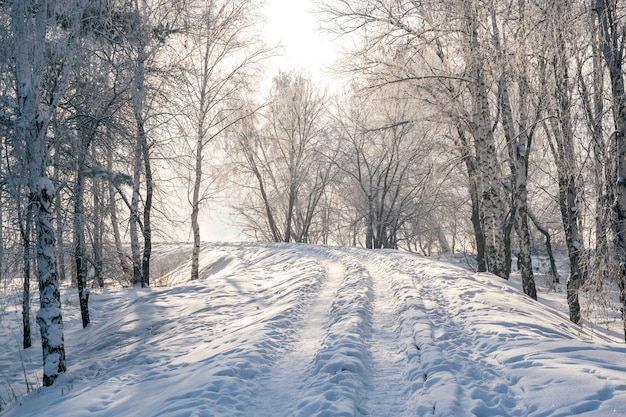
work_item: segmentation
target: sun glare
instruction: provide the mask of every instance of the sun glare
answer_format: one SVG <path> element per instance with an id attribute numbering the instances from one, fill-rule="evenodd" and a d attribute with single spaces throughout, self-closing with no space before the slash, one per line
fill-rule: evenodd
<path id="1" fill-rule="evenodd" d="M 335 54 L 335 46 L 318 31 L 318 20 L 313 10 L 315 5 L 309 0 L 269 0 L 266 7 L 266 40 L 270 46 L 279 45 L 281 49 L 273 64 L 273 70 L 294 70 L 304 69 L 316 77 L 321 77 L 323 72 L 332 64 Z"/>

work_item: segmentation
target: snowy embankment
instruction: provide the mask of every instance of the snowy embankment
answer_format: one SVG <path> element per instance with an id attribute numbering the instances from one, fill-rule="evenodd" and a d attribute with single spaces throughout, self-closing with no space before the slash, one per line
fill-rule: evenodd
<path id="1" fill-rule="evenodd" d="M 9 306 L 0 322 L 0 398 L 8 402 L 1 416 L 273 416 L 515 416 L 624 415 L 626 411 L 626 347 L 568 323 L 566 315 L 527 298 L 507 282 L 487 274 L 474 274 L 459 267 L 399 252 L 287 244 L 216 244 L 203 247 L 200 281 L 182 282 L 189 276 L 187 264 L 171 272 L 167 280 L 176 285 L 166 288 L 94 291 L 90 299 L 92 324 L 82 330 L 73 291 L 63 294 L 68 372 L 50 388 L 37 388 L 25 396 L 25 380 L 36 386 L 40 353 L 37 339 L 31 349 L 19 351 L 19 310 Z"/>

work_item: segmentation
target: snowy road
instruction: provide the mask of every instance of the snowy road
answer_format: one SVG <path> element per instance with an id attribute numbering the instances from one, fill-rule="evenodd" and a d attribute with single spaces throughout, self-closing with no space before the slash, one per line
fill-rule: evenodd
<path id="1" fill-rule="evenodd" d="M 31 393 L 3 412 L 3 416 L 56 415 L 71 416 L 285 416 L 509 416 L 624 415 L 626 411 L 626 351 L 624 345 L 589 339 L 583 330 L 568 323 L 565 316 L 522 295 L 508 283 L 487 274 L 474 274 L 456 266 L 398 252 L 304 245 L 228 244 L 205 246 L 201 262 L 201 280 L 158 289 L 140 290 L 110 290 L 92 295 L 92 326 L 82 331 L 77 313 L 65 306 L 69 372 L 55 386 Z M 15 352 L 0 353 L 0 366 L 14 367 L 8 377 L 17 388 L 21 368 Z M 188 276 L 188 266 L 183 265 L 171 278 L 174 282 Z M 36 357 L 36 350 L 21 352 Z"/>

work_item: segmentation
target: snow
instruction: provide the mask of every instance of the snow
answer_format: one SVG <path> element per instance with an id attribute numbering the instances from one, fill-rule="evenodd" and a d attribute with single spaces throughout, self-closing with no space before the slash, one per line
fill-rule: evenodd
<path id="1" fill-rule="evenodd" d="M 353 248 L 287 244 L 230 243 L 202 245 L 200 281 L 186 282 L 190 268 L 187 262 L 169 271 L 165 280 L 172 286 L 158 288 L 93 290 L 90 299 L 92 324 L 82 329 L 76 289 L 62 291 L 68 371 L 50 387 L 40 388 L 41 353 L 36 333 L 32 349 L 20 350 L 19 293 L 0 317 L 0 394 L 3 417 L 51 415 L 76 416 L 395 416 L 602 416 L 625 415 L 626 406 L 626 346 L 612 333 L 568 323 L 564 293 L 540 292 L 538 303 L 520 293 L 518 282 L 507 282 L 488 274 L 476 274 L 458 265 L 395 251 L 375 251 Z M 171 258 L 183 259 L 172 250 Z"/>

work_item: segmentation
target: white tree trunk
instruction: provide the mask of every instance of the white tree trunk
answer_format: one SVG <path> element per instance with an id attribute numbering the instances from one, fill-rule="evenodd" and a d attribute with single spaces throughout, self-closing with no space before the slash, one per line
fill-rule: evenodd
<path id="1" fill-rule="evenodd" d="M 46 137 L 48 126 L 66 86 L 73 56 L 74 41 L 78 30 L 83 4 L 77 3 L 66 10 L 71 24 L 65 48 L 66 54 L 60 61 L 60 73 L 46 74 L 47 64 L 46 46 L 51 40 L 47 38 L 48 27 L 55 26 L 57 11 L 52 9 L 58 4 L 46 1 L 33 9 L 31 1 L 13 0 L 11 4 L 11 28 L 14 39 L 15 80 L 17 104 L 15 126 L 15 139 L 17 144 L 25 147 L 25 164 L 28 168 L 28 185 L 30 192 L 30 202 L 33 206 L 34 216 L 33 220 L 36 230 L 37 267 L 39 280 L 40 306 L 37 318 L 41 333 L 43 360 L 43 386 L 51 385 L 58 376 L 66 370 L 63 329 L 56 257 L 56 243 L 51 207 L 57 192 L 47 174 L 48 159 Z M 57 78 L 52 91 L 52 100 L 46 100 L 46 107 L 42 106 L 41 88 L 48 76 Z M 53 40 L 61 43 L 61 38 Z"/>

